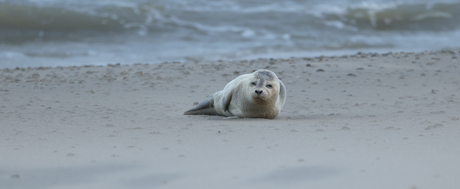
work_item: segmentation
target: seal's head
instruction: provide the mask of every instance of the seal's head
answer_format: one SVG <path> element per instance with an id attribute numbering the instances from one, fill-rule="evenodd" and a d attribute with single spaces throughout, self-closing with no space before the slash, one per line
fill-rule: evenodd
<path id="1" fill-rule="evenodd" d="M 280 88 L 280 86 L 278 78 L 274 72 L 268 70 L 264 70 L 260 69 L 253 73 L 253 75 L 249 81 L 249 85 L 248 86 L 250 95 L 254 102 L 260 103 L 264 103 L 275 100 L 277 99 Z"/>

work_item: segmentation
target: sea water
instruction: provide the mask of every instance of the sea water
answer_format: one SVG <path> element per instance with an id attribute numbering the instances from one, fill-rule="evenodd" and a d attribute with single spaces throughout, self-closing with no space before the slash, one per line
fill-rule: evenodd
<path id="1" fill-rule="evenodd" d="M 350 53 L 367 52 L 456 50 L 460 49 L 460 0 L 376 0 L 372 1 L 354 0 L 311 0 L 307 1 L 295 0 L 118 0 L 0 0 L 0 68 L 56 66 L 102 65 L 111 64 L 158 63 L 166 61 L 200 61 L 229 60 L 253 58 L 270 58 L 330 55 L 338 55 Z"/>

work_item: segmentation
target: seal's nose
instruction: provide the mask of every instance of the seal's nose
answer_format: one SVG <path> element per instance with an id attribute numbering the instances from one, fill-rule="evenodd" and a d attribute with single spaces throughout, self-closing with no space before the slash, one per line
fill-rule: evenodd
<path id="1" fill-rule="evenodd" d="M 255 93 L 258 95 L 262 94 L 263 91 L 261 90 L 255 90 Z"/>

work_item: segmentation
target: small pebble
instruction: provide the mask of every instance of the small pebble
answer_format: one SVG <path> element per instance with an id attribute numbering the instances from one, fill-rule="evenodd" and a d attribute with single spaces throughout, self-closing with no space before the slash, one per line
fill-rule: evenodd
<path id="1" fill-rule="evenodd" d="M 437 128 L 439 128 L 443 127 L 443 124 L 438 124 L 440 123 L 433 125 L 425 128 L 425 130 L 429 130 Z"/>
<path id="2" fill-rule="evenodd" d="M 340 129 L 344 130 L 351 130 L 349 127 L 345 126 Z"/>
<path id="3" fill-rule="evenodd" d="M 10 178 L 13 179 L 19 179 L 20 177 L 20 175 L 18 174 L 13 174 L 13 176 L 12 174 Z"/>

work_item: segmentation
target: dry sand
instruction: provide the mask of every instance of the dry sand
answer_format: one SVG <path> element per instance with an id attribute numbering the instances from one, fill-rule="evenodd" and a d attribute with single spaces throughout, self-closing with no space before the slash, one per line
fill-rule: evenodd
<path id="1" fill-rule="evenodd" d="M 3 69 L 0 73 L 0 188 L 163 188 L 372 188 L 413 189 L 435 188 L 452 189 L 460 187 L 460 52 L 426 52 L 420 53 L 359 54 L 349 56 L 281 59 L 260 59 L 252 61 L 177 63 L 96 66 L 55 68 Z M 288 92 L 286 104 L 277 119 L 224 119 L 218 116 L 184 116 L 183 112 L 213 93 L 223 88 L 225 84 L 237 76 L 261 68 L 273 70 L 286 85 Z"/>

